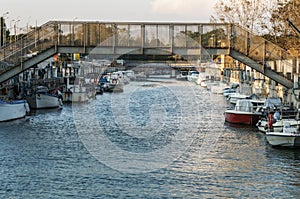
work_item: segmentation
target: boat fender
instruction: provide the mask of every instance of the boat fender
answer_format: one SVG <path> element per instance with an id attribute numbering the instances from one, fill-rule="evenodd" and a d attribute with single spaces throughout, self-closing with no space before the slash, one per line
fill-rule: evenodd
<path id="1" fill-rule="evenodd" d="M 26 103 L 28 102 L 24 103 L 25 109 L 28 114 L 30 112 L 30 108 L 28 103 Z"/>
<path id="2" fill-rule="evenodd" d="M 59 101 L 59 105 L 62 106 L 63 106 L 63 102 L 61 98 L 59 98 L 58 101 Z"/>

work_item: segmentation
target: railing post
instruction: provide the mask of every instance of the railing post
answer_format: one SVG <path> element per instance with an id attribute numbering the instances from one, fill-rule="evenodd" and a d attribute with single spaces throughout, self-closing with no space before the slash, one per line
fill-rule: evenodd
<path id="1" fill-rule="evenodd" d="M 116 44 L 118 43 L 118 37 L 117 33 L 118 35 L 117 29 L 117 25 L 115 24 L 112 25 L 113 29 L 113 38 L 112 51 L 115 55 L 116 51 L 115 53 L 116 48 Z"/>
<path id="2" fill-rule="evenodd" d="M 56 25 L 55 23 L 54 27 L 55 31 L 54 31 L 56 35 L 55 48 L 55 52 L 57 52 L 58 48 L 57 46 L 59 45 L 60 37 L 60 31 L 57 23 Z"/>
<path id="3" fill-rule="evenodd" d="M 73 19 L 72 23 L 71 27 L 72 25 L 71 39 L 71 45 L 74 46 L 74 31 L 75 27 L 74 29 L 74 23 L 75 23 Z"/>
<path id="4" fill-rule="evenodd" d="M 233 39 L 235 34 L 234 33 L 234 26 L 233 28 L 234 24 L 229 24 L 229 32 L 230 32 L 228 40 L 229 40 L 229 49 L 233 48 Z"/>
<path id="5" fill-rule="evenodd" d="M 249 56 L 250 50 L 251 41 L 250 38 L 250 33 L 247 29 L 246 31 L 247 36 L 246 41 L 246 55 Z"/>
<path id="6" fill-rule="evenodd" d="M 263 51 L 263 58 L 262 62 L 263 60 L 263 65 L 262 70 L 264 74 L 265 70 L 265 69 L 267 65 L 266 62 L 267 61 L 266 56 L 267 52 L 266 45 L 267 41 L 265 40 L 264 39 L 264 43 L 263 46 L 264 44 Z"/>
<path id="7" fill-rule="evenodd" d="M 174 26 L 175 25 L 171 24 L 169 26 L 169 32 L 170 46 L 170 52 L 173 53 L 174 45 Z"/>
<path id="8" fill-rule="evenodd" d="M 23 69 L 23 38 L 21 38 L 21 51 L 20 60 L 21 58 L 20 62 L 21 72 Z"/>
<path id="9" fill-rule="evenodd" d="M 82 24 L 82 30 L 83 28 L 82 33 L 83 47 L 84 52 L 86 53 L 86 40 L 87 34 L 86 36 L 87 32 L 86 30 L 87 28 L 87 24 L 85 23 Z M 100 28 L 99 31 L 100 33 Z M 99 38 L 100 40 L 100 35 Z"/>
<path id="10" fill-rule="evenodd" d="M 141 40 L 141 54 L 143 55 L 144 54 L 145 40 L 145 24 L 141 24 L 141 35 L 142 39 Z"/>
<path id="11" fill-rule="evenodd" d="M 201 24 L 198 26 L 199 38 L 199 49 L 200 53 L 199 51 L 200 56 L 199 59 L 201 65 L 202 57 L 202 40 L 203 28 L 203 24 Z"/>
<path id="12" fill-rule="evenodd" d="M 185 31 L 184 35 L 185 37 L 185 46 L 183 47 L 187 48 L 188 44 L 186 43 L 188 43 L 187 39 L 188 41 L 187 30 L 187 25 L 184 26 L 185 28 L 184 32 Z"/>

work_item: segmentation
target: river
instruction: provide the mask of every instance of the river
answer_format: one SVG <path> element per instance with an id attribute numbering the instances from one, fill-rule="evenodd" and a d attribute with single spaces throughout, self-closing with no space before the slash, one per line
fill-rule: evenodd
<path id="1" fill-rule="evenodd" d="M 165 80 L 166 81 L 132 82 L 126 86 L 123 93 L 105 93 L 88 103 L 80 104 L 65 104 L 63 109 L 32 111 L 26 118 L 0 124 L 0 198 L 7 198 L 196 198 L 298 198 L 300 182 L 300 150 L 293 149 L 272 148 L 266 141 L 264 134 L 260 133 L 256 128 L 233 126 L 224 123 L 224 112 L 228 105 L 223 96 L 210 93 L 205 89 L 190 83 Z"/>

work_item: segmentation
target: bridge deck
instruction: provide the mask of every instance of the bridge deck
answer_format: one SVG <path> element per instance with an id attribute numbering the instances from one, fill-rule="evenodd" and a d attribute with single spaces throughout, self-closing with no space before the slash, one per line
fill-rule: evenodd
<path id="1" fill-rule="evenodd" d="M 252 34 L 240 27 L 232 24 L 174 23 L 119 22 L 51 21 L 35 29 L 2 48 L 0 52 L 0 81 L 1 83 L 52 56 L 57 53 L 77 53 L 93 55 L 113 59 L 123 55 L 180 55 L 186 60 L 191 60 L 204 59 L 210 55 L 217 55 L 224 54 L 229 55 L 262 73 L 286 87 L 291 88 L 293 84 L 291 80 L 275 72 L 270 72 L 266 73 L 266 62 L 282 60 L 283 61 L 293 59 L 284 50 L 260 37 Z M 289 66 L 293 68 L 296 66 Z"/>

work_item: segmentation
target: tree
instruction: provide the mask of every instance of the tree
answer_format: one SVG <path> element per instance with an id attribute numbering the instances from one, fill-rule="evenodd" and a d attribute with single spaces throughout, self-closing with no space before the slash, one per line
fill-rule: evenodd
<path id="1" fill-rule="evenodd" d="M 278 5 L 276 9 L 274 9 L 271 17 L 270 21 L 272 25 L 272 32 L 270 33 L 272 37 L 273 41 L 282 47 L 288 50 L 293 51 L 295 55 L 299 55 L 300 53 L 300 38 L 299 40 L 300 33 L 296 30 L 300 28 L 300 21 L 299 17 L 300 13 L 300 0 L 289 0 L 291 1 L 285 0 L 278 0 Z"/>
<path id="2" fill-rule="evenodd" d="M 260 35 L 268 33 L 269 31 L 270 20 L 273 9 L 276 8 L 277 2 L 279 0 L 268 0 L 270 1 L 262 0 L 219 0 L 215 5 L 214 9 L 216 14 L 210 18 L 218 22 L 223 22 L 239 24 L 241 26 L 248 29 L 250 31 Z"/>

